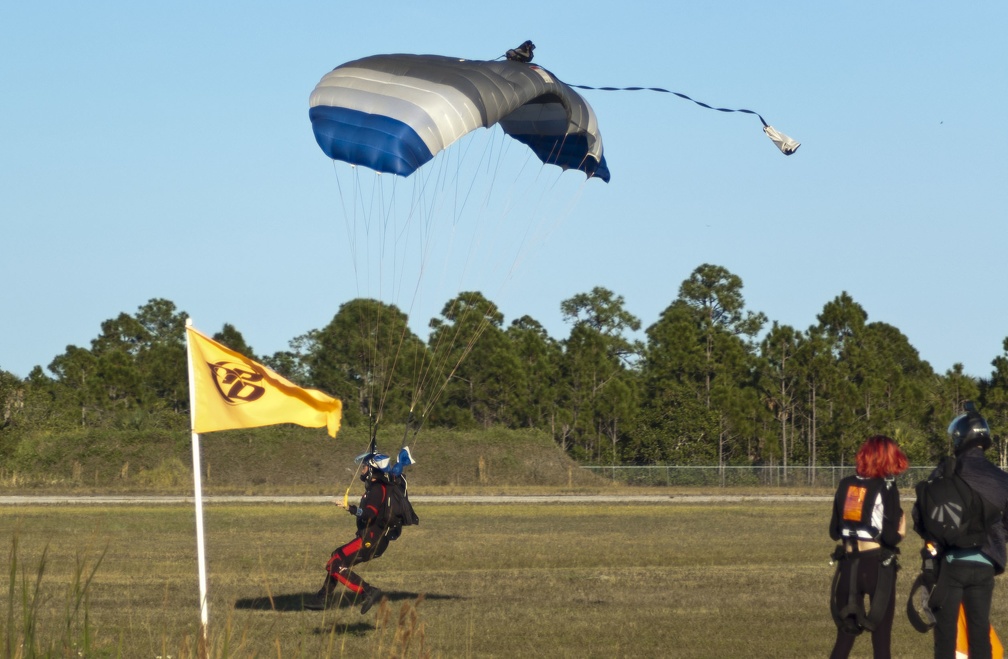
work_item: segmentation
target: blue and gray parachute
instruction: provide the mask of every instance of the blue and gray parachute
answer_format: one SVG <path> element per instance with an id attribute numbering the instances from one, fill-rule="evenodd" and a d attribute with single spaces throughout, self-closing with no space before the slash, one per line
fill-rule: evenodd
<path id="1" fill-rule="evenodd" d="M 467 133 L 499 124 L 506 134 L 529 147 L 543 163 L 582 171 L 588 176 L 610 181 L 595 113 L 583 97 L 544 68 L 522 61 L 478 61 L 431 55 L 375 55 L 340 65 L 322 78 L 310 96 L 309 115 L 317 143 L 330 158 L 406 177 Z"/>

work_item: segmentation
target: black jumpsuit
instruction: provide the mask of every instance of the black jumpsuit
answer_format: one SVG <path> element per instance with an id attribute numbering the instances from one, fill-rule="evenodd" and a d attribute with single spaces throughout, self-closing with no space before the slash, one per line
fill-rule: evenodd
<path id="1" fill-rule="evenodd" d="M 357 532 L 355 538 L 334 551 L 326 565 L 326 569 L 331 579 L 335 579 L 357 595 L 367 596 L 375 588 L 368 584 L 360 577 L 351 571 L 352 566 L 381 556 L 387 548 L 389 541 L 396 538 L 401 530 L 401 523 L 392 518 L 390 507 L 390 489 L 392 485 L 385 474 L 373 469 L 373 476 L 366 481 L 365 491 L 358 505 L 349 505 L 349 511 L 357 517 Z"/>

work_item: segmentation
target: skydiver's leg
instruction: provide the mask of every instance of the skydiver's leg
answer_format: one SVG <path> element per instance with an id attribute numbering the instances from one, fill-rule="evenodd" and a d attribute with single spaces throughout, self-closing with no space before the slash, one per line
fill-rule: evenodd
<path id="1" fill-rule="evenodd" d="M 361 614 L 365 613 L 382 598 L 383 594 L 379 588 L 370 585 L 349 569 L 354 565 L 365 562 L 382 554 L 387 547 L 388 541 L 383 532 L 376 530 L 364 531 L 363 536 L 355 539 L 334 551 L 326 566 L 328 575 L 325 590 L 330 585 L 330 580 L 334 580 L 342 584 L 355 594 L 355 599 L 361 603 Z"/>
<path id="2" fill-rule="evenodd" d="M 340 583 L 354 593 L 356 601 L 362 597 L 367 601 L 369 592 L 374 589 L 356 575 L 350 571 L 350 567 L 361 560 L 361 541 L 359 537 L 335 550 L 326 565 L 327 577 L 322 587 L 314 597 L 306 599 L 304 603 L 305 608 L 319 610 L 326 608 L 330 604 L 330 600 Z"/>
<path id="3" fill-rule="evenodd" d="M 867 560 L 863 557 L 861 561 L 859 580 L 859 588 L 869 596 L 870 610 L 874 610 L 876 606 L 886 607 L 886 613 L 873 632 L 871 632 L 874 659 L 889 659 L 891 655 L 891 635 L 894 621 L 896 606 L 896 589 L 894 584 L 887 602 L 876 601 L 875 595 L 881 570 L 895 570 L 895 567 L 885 567 L 881 565 L 881 556 L 879 552 L 871 552 L 875 554 Z M 895 580 L 895 573 L 890 577 Z"/>
<path id="4" fill-rule="evenodd" d="M 963 596 L 964 584 L 962 565 L 965 561 L 954 561 L 950 562 L 942 561 L 939 579 L 944 587 L 944 596 L 939 604 L 940 608 L 935 611 L 936 623 L 934 630 L 934 659 L 954 659 L 956 652 L 956 645 L 959 611 Z"/>
<path id="5" fill-rule="evenodd" d="M 970 658 L 985 659 L 992 656 L 989 619 L 994 586 L 994 570 L 992 566 L 984 563 L 974 562 L 969 562 L 970 578 L 970 585 L 964 589 L 963 604 L 965 611 Z"/>
<path id="6" fill-rule="evenodd" d="M 362 539 L 358 537 L 334 551 L 326 565 L 326 569 L 329 576 L 345 586 L 356 594 L 361 594 L 368 586 L 365 581 L 350 570 L 352 566 L 367 559 L 362 551 L 363 543 Z"/>

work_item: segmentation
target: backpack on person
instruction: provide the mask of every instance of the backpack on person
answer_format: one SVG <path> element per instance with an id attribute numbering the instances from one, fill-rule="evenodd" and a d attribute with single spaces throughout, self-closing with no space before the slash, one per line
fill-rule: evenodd
<path id="1" fill-rule="evenodd" d="M 999 512 L 977 493 L 962 477 L 960 465 L 954 457 L 945 457 L 932 476 L 919 482 L 915 487 L 917 498 L 912 510 L 915 530 L 926 541 L 933 542 L 941 552 L 951 548 L 966 549 L 980 548 L 986 539 L 987 530 L 996 522 Z"/>
<path id="2" fill-rule="evenodd" d="M 388 504 L 387 513 L 389 522 L 387 530 L 388 538 L 393 541 L 401 535 L 402 527 L 419 524 L 419 519 L 409 501 L 406 480 L 402 475 L 390 475 L 387 487 Z"/>

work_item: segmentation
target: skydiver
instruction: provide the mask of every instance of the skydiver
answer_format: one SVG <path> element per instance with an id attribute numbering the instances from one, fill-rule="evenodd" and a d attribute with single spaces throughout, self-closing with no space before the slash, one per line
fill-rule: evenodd
<path id="1" fill-rule="evenodd" d="M 357 530 L 354 539 L 333 551 L 326 565 L 327 576 L 323 586 L 316 595 L 305 602 L 305 608 L 317 610 L 324 609 L 330 602 L 333 594 L 341 584 L 354 593 L 354 600 L 360 602 L 363 615 L 384 597 L 380 589 L 369 584 L 350 570 L 353 566 L 381 556 L 387 548 L 389 542 L 399 538 L 404 525 L 416 525 L 419 521 L 408 500 L 405 479 L 401 474 L 402 459 L 394 468 L 389 468 L 390 458 L 386 455 L 370 452 L 360 458 L 362 462 L 361 480 L 365 483 L 365 490 L 358 505 L 347 504 L 345 500 L 337 500 L 337 505 L 356 516 Z"/>
<path id="2" fill-rule="evenodd" d="M 950 547 L 938 553 L 936 586 L 930 593 L 937 601 L 927 601 L 934 614 L 934 658 L 939 659 L 952 658 L 958 655 L 956 650 L 960 604 L 964 607 L 970 657 L 990 657 L 992 652 L 990 630 L 990 614 L 996 575 L 1004 574 L 1008 560 L 1006 541 L 1008 522 L 1008 475 L 989 460 L 984 452 L 992 446 L 991 432 L 988 423 L 976 410 L 971 402 L 965 402 L 965 412 L 952 420 L 947 431 L 957 468 L 962 478 L 985 501 L 985 506 L 1000 512 L 990 520 L 985 520 L 985 537 L 981 547 L 969 549 Z M 915 528 L 920 528 L 920 506 L 914 505 Z M 931 475 L 935 476 L 942 470 L 940 465 Z"/>
<path id="3" fill-rule="evenodd" d="M 906 520 L 894 478 L 908 468 L 907 457 L 892 438 L 875 435 L 865 441 L 856 454 L 856 473 L 841 480 L 835 495 L 829 531 L 832 539 L 840 542 L 833 554 L 837 567 L 831 590 L 831 608 L 837 632 L 830 659 L 848 658 L 857 636 L 865 629 L 870 629 L 874 658 L 883 659 L 891 656 L 891 634 L 895 612 L 898 544 L 906 535 Z M 864 600 L 866 594 L 870 599 L 870 609 L 865 611 Z"/>
<path id="4" fill-rule="evenodd" d="M 507 60 L 525 63 L 531 62 L 533 58 L 533 52 L 536 46 L 529 40 L 527 40 L 517 48 L 507 50 L 505 56 Z"/>

